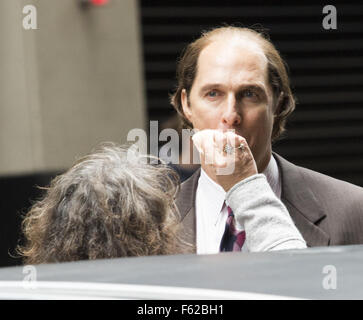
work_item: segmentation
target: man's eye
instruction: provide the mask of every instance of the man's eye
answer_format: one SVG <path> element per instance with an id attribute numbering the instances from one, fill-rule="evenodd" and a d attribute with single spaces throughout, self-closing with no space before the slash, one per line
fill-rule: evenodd
<path id="1" fill-rule="evenodd" d="M 218 92 L 215 90 L 211 90 L 213 91 L 209 91 L 207 94 L 208 97 L 214 98 L 218 96 Z"/>
<path id="2" fill-rule="evenodd" d="M 251 90 L 246 90 L 243 92 L 243 96 L 249 98 L 253 98 L 257 97 L 257 94 Z"/>

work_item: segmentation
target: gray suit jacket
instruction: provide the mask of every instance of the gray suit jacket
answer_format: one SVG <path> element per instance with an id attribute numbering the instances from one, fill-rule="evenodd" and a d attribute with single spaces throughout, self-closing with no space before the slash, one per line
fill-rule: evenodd
<path id="1" fill-rule="evenodd" d="M 274 153 L 280 171 L 282 182 L 282 192 L 281 199 L 287 208 L 295 224 L 309 247 L 335 245 L 363 244 L 363 188 L 354 185 L 295 165 Z M 196 240 L 196 228 L 195 199 L 200 170 L 199 168 L 190 178 L 182 183 L 177 200 L 177 205 L 180 212 L 182 223 L 184 227 L 182 237 L 190 243 L 195 244 Z"/>

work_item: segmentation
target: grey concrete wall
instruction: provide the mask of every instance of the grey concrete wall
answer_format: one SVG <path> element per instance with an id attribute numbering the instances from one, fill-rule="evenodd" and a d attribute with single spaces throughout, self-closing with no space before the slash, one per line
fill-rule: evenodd
<path id="1" fill-rule="evenodd" d="M 129 129 L 145 127 L 144 88 L 137 2 L 133 0 L 111 0 L 108 5 L 81 10 L 75 0 L 0 0 L 0 175 L 17 174 L 49 170 L 58 170 L 66 168 L 78 157 L 87 153 L 97 144 L 102 141 L 114 141 L 124 143 Z M 22 7 L 32 3 L 37 9 L 37 30 L 24 30 L 22 24 L 23 16 Z"/>

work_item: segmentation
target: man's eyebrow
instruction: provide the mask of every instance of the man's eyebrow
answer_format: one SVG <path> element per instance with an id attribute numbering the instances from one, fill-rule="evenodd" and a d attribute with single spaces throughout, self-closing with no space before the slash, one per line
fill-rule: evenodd
<path id="1" fill-rule="evenodd" d="M 250 83 L 252 84 L 248 84 L 242 85 L 241 84 L 240 89 L 252 89 L 260 91 L 264 91 L 266 90 L 265 86 L 257 83 Z"/>
<path id="2" fill-rule="evenodd" d="M 265 91 L 266 89 L 264 85 L 263 84 L 255 83 L 247 83 L 239 86 L 238 90 L 251 89 L 259 90 L 260 91 Z M 210 83 L 212 84 L 207 84 L 201 87 L 200 92 L 203 93 L 212 89 L 217 89 L 223 87 L 224 87 L 224 85 L 219 83 Z"/>
<path id="3" fill-rule="evenodd" d="M 223 85 L 219 83 L 213 83 L 211 84 L 207 84 L 201 87 L 200 92 L 202 92 L 202 93 L 212 89 L 214 89 L 222 87 Z"/>

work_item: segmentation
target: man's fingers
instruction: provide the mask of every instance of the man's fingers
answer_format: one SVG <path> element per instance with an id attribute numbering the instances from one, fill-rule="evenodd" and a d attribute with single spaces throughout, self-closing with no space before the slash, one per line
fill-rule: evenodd
<path id="1" fill-rule="evenodd" d="M 224 135 L 222 131 L 215 131 L 214 136 L 214 165 L 218 167 L 222 167 L 225 166 L 226 162 L 226 160 L 224 156 L 224 152 L 223 150 L 224 146 L 227 142 L 226 136 Z"/>
<path id="2" fill-rule="evenodd" d="M 220 131 L 216 131 L 214 135 L 214 142 L 215 148 L 218 153 L 223 153 L 223 149 L 227 142 L 227 139 L 224 133 Z"/>
<path id="3" fill-rule="evenodd" d="M 224 167 L 228 163 L 235 161 L 239 158 L 243 157 L 243 153 L 246 149 L 250 152 L 246 140 L 242 137 L 236 134 L 232 131 L 223 132 L 218 130 L 212 130 L 208 129 L 197 132 L 193 137 L 193 142 L 197 148 L 201 155 L 201 160 L 207 165 L 213 165 L 217 167 Z M 241 143 L 243 146 L 241 149 Z"/>
<path id="4" fill-rule="evenodd" d="M 215 156 L 214 143 L 214 139 L 213 137 L 214 133 L 212 132 L 208 132 L 204 135 L 202 143 L 202 147 L 204 151 L 205 161 L 206 164 L 214 164 L 215 162 Z"/>
<path id="5" fill-rule="evenodd" d="M 234 147 L 234 148 L 239 146 L 239 138 L 238 138 L 239 136 L 232 132 L 226 132 L 225 134 L 227 139 L 227 143 L 231 146 Z"/>
<path id="6" fill-rule="evenodd" d="M 253 156 L 250 148 L 249 147 L 248 143 L 247 143 L 246 139 L 240 136 L 238 136 L 238 146 L 242 145 L 244 146 L 240 148 L 243 153 L 245 153 L 245 157 L 247 155 L 253 159 Z"/>

